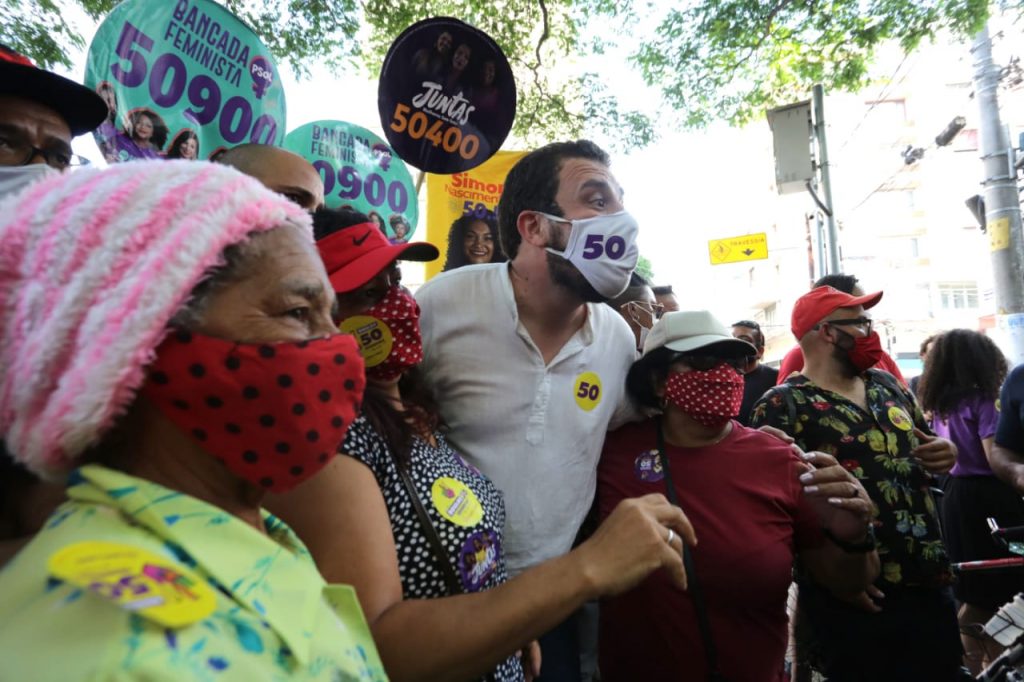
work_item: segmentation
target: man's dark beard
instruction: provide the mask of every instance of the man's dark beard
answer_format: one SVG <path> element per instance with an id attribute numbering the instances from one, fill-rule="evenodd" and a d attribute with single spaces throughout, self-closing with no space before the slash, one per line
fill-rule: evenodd
<path id="1" fill-rule="evenodd" d="M 852 378 L 860 375 L 861 371 L 854 365 L 849 356 L 848 351 L 837 345 L 833 345 L 833 355 L 839 368 L 839 372 L 843 378 Z"/>
<path id="2" fill-rule="evenodd" d="M 569 290 L 585 302 L 604 303 L 610 300 L 597 292 L 594 288 L 583 276 L 578 269 L 563 257 L 547 252 L 547 262 L 550 276 L 555 283 Z"/>

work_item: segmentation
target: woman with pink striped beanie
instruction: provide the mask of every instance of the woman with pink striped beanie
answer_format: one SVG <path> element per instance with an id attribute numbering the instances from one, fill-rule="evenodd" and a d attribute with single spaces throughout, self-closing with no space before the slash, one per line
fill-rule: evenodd
<path id="1" fill-rule="evenodd" d="M 315 249 L 308 214 L 232 168 L 193 161 L 142 161 L 102 170 L 82 170 L 41 181 L 0 205 L 0 432 L 14 459 L 42 478 L 67 481 L 67 499 L 0 576 L 0 680 L 326 680 L 385 679 L 379 659 L 352 588 L 325 584 L 304 546 L 287 526 L 260 508 L 265 492 L 290 490 L 326 465 L 355 416 L 364 386 L 363 365 L 353 338 L 338 334 L 332 320 L 333 290 Z"/>

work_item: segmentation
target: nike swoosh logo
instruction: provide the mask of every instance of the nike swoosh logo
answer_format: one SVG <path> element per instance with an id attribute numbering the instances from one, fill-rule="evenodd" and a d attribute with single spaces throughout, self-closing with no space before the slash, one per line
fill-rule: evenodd
<path id="1" fill-rule="evenodd" d="M 367 231 L 361 238 L 354 238 L 353 241 L 354 245 L 361 246 L 371 234 L 371 231 Z"/>

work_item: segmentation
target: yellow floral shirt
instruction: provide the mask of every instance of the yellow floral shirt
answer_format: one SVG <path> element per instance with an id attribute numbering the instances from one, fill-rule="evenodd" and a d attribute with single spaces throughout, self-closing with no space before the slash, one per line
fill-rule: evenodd
<path id="1" fill-rule="evenodd" d="M 69 501 L 57 509 L 41 532 L 0 572 L 0 679 L 66 682 L 81 680 L 116 680 L 232 682 L 314 680 L 386 680 L 385 674 L 354 592 L 349 586 L 326 586 L 303 544 L 283 522 L 264 512 L 265 535 L 217 507 L 142 479 L 91 464 L 74 473 L 68 489 Z"/>

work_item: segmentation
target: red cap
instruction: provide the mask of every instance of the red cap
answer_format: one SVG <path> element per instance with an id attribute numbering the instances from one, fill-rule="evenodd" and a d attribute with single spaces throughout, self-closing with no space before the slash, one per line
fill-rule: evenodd
<path id="1" fill-rule="evenodd" d="M 48 71 L 36 67 L 31 60 L 4 45 L 0 45 L 0 95 L 15 95 L 46 105 L 57 112 L 67 123 L 73 135 L 80 135 L 95 130 L 108 115 L 107 105 L 98 94 L 78 83 Z"/>
<path id="2" fill-rule="evenodd" d="M 883 293 L 881 291 L 857 297 L 843 292 L 829 286 L 822 286 L 814 289 L 797 300 L 792 311 L 791 322 L 791 330 L 798 341 L 809 331 L 835 310 L 841 308 L 861 306 L 865 309 L 873 307 L 881 300 Z"/>
<path id="3" fill-rule="evenodd" d="M 439 251 L 436 246 L 425 242 L 417 242 L 405 244 L 391 244 L 375 223 L 369 222 L 350 226 L 319 240 L 317 246 L 333 287 L 338 294 L 355 290 L 368 282 L 390 263 L 398 259 L 425 262 L 439 258 Z"/>

